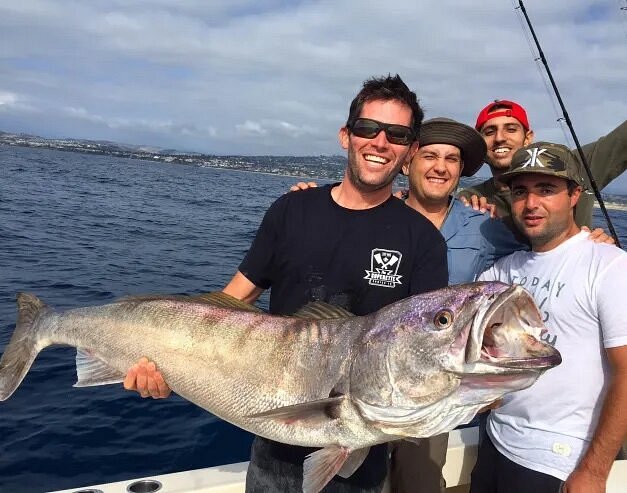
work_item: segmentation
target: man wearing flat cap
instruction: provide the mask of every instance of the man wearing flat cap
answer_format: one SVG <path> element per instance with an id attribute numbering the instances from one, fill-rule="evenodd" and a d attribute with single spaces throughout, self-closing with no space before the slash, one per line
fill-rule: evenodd
<path id="1" fill-rule="evenodd" d="M 517 241 L 511 231 L 499 220 L 465 206 L 453 196 L 461 176 L 473 176 L 482 165 L 486 152 L 486 145 L 480 134 L 470 126 L 445 118 L 436 118 L 423 122 L 419 137 L 419 148 L 410 163 L 404 164 L 403 171 L 409 177 L 409 193 L 406 204 L 424 215 L 438 228 L 446 241 L 449 272 L 449 284 L 472 282 L 499 258 L 521 249 L 528 249 L 527 245 Z M 394 447 L 391 474 L 391 489 L 396 493 L 432 493 L 445 490 L 442 468 L 446 459 L 448 433 L 422 440 L 418 445 L 412 442 L 397 442 Z"/>
<path id="2" fill-rule="evenodd" d="M 520 243 L 502 222 L 465 206 L 453 196 L 461 176 L 471 177 L 480 169 L 486 154 L 486 145 L 480 134 L 472 127 L 447 118 L 435 118 L 423 122 L 419 138 L 419 148 L 410 163 L 405 164 L 402 171 L 409 177 L 409 193 L 406 204 L 424 215 L 439 229 L 447 244 L 449 275 L 449 284 L 472 282 L 497 259 L 518 250 L 528 248 L 526 244 Z"/>

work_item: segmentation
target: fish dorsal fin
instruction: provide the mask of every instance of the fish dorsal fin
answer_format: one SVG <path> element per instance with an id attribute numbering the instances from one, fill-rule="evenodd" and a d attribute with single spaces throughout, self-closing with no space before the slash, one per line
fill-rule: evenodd
<path id="1" fill-rule="evenodd" d="M 77 349 L 76 363 L 77 377 L 77 381 L 74 387 L 84 387 L 120 383 L 125 379 L 125 374 L 111 367 L 95 357 L 86 350 Z"/>
<path id="2" fill-rule="evenodd" d="M 296 312 L 293 316 L 298 318 L 322 320 L 329 319 L 339 319 L 343 318 L 354 317 L 354 314 L 343 308 L 327 303 L 318 301 L 309 303 Z"/>
<path id="3" fill-rule="evenodd" d="M 141 295 L 124 297 L 117 300 L 119 302 L 137 302 L 160 301 L 176 301 L 185 302 L 204 303 L 220 307 L 260 313 L 264 313 L 263 310 L 222 292 L 209 292 L 198 295 L 186 296 L 188 295 Z"/>
<path id="4" fill-rule="evenodd" d="M 247 417 L 252 418 L 268 419 L 277 420 L 283 423 L 291 423 L 298 422 L 309 425 L 316 426 L 328 421 L 339 417 L 340 413 L 340 407 L 346 397 L 342 395 L 288 406 L 277 408 L 247 416 Z"/>
<path id="5" fill-rule="evenodd" d="M 255 306 L 240 300 L 223 292 L 217 291 L 215 292 L 209 292 L 198 295 L 190 296 L 192 300 L 206 303 L 221 307 L 260 313 L 264 313 L 263 310 Z"/>
<path id="6" fill-rule="evenodd" d="M 148 295 L 134 295 L 126 296 L 116 299 L 115 302 L 137 302 L 162 301 L 177 301 L 190 302 L 190 296 L 184 295 L 167 295 L 152 294 Z"/>

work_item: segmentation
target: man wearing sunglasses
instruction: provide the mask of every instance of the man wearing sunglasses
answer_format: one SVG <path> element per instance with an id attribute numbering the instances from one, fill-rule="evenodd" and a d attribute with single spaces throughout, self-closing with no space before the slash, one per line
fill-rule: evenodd
<path id="1" fill-rule="evenodd" d="M 310 302 L 321 301 L 340 306 L 357 315 L 365 315 L 406 297 L 446 286 L 448 278 L 445 241 L 431 222 L 392 196 L 392 183 L 404 163 L 411 159 L 417 147 L 416 138 L 424 115 L 414 94 L 398 76 L 368 79 L 351 104 L 347 123 L 339 130 L 339 142 L 349 155 L 343 179 L 338 183 L 283 195 L 267 211 L 250 249 L 224 292 L 246 302 L 254 303 L 265 289 L 270 288 L 270 312 L 274 314 L 291 314 Z M 292 446 L 254 437 L 246 484 L 247 493 L 286 492 L 302 492 L 304 459 L 315 449 Z M 323 491 L 332 493 L 381 492 L 388 468 L 388 446 L 384 444 L 372 448 L 361 466 L 348 478 L 334 477 Z M 144 360 L 130 371 L 125 382 L 125 388 L 138 390 L 143 396 L 165 397 L 170 389 L 154 379 L 161 379 L 153 364 Z"/>

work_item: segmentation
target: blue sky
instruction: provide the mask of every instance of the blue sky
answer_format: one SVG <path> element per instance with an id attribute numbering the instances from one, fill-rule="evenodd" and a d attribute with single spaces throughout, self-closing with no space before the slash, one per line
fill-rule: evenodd
<path id="1" fill-rule="evenodd" d="M 394 2 L 337 0 L 308 1 L 266 0 L 135 0 L 19 0 L 0 3 L 0 130 L 28 132 L 50 137 L 92 138 L 220 154 L 254 154 L 309 155 L 341 153 L 336 134 L 345 119 L 350 101 L 364 79 L 376 74 L 399 73 L 418 94 L 429 117 L 448 116 L 471 124 L 484 104 L 496 98 L 517 100 L 527 108 L 537 138 L 572 144 L 557 121 L 556 103 L 545 87 L 544 74 L 536 65 L 514 4 L 505 0 L 421 2 L 400 0 Z M 621 10 L 624 0 L 529 0 L 525 3 L 582 144 L 589 142 L 615 128 L 627 115 L 627 41 L 627 12 Z M 627 177 L 607 189 L 627 193 Z"/>

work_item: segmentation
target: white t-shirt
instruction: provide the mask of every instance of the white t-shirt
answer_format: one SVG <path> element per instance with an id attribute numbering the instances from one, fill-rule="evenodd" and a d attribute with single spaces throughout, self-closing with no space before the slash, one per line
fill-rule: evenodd
<path id="1" fill-rule="evenodd" d="M 547 371 L 532 387 L 506 395 L 502 406 L 491 413 L 488 423 L 488 433 L 496 448 L 509 459 L 525 467 L 565 480 L 581 459 L 594 433 L 603 403 L 610 372 L 604 348 L 609 348 L 627 345 L 627 318 L 624 313 L 627 302 L 627 253 L 614 246 L 595 243 L 587 239 L 588 233 L 581 232 L 550 251 L 542 253 L 521 251 L 503 258 L 480 276 L 479 280 L 486 281 L 498 280 L 510 284 L 520 284 L 532 294 L 539 308 L 548 332 L 542 336 L 543 340 L 555 346 L 562 355 L 562 364 Z"/>

